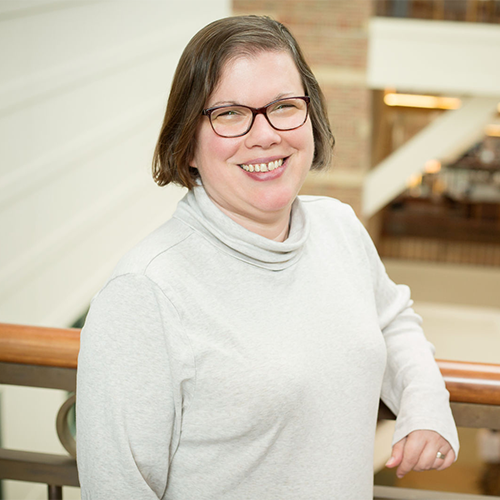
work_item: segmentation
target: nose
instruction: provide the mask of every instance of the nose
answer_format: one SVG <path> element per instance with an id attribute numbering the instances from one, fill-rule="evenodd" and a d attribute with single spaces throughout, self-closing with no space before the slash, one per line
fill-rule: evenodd
<path id="1" fill-rule="evenodd" d="M 281 142 L 281 134 L 271 126 L 264 114 L 256 115 L 250 131 L 245 136 L 245 142 L 248 148 L 258 146 L 266 149 Z"/>

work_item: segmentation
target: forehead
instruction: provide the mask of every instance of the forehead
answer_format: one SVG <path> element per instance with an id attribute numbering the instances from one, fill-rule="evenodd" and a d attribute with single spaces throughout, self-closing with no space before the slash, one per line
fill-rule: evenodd
<path id="1" fill-rule="evenodd" d="M 226 62 L 222 68 L 218 84 L 209 99 L 210 106 L 226 103 L 238 103 L 256 106 L 261 106 L 277 98 L 292 95 L 303 95 L 304 91 L 301 76 L 293 59 L 288 51 L 262 51 L 254 54 L 243 54 L 235 56 Z"/>

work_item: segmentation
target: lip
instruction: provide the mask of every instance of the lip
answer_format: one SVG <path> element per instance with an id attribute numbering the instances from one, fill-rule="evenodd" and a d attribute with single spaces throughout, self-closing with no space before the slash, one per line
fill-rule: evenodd
<path id="1" fill-rule="evenodd" d="M 244 161 L 239 164 L 242 165 L 240 164 L 248 165 L 252 165 L 264 163 L 266 164 L 272 161 L 275 161 L 281 159 L 286 159 L 289 157 L 281 155 L 283 156 L 264 157 L 260 158 L 255 158 L 249 161 Z"/>
<path id="2" fill-rule="evenodd" d="M 290 156 L 286 157 L 281 156 L 277 156 L 277 157 L 258 159 L 248 163 L 242 163 L 248 165 L 264 163 L 269 163 L 267 162 L 283 159 L 283 164 L 279 167 L 271 171 L 263 172 L 249 172 L 240 167 L 243 172 L 247 175 L 254 180 L 259 181 L 270 181 L 279 178 L 284 172 L 287 168 Z"/>

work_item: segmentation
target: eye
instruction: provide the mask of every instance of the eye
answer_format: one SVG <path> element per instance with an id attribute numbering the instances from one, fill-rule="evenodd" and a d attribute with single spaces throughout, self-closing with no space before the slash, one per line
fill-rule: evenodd
<path id="1" fill-rule="evenodd" d="M 293 108 L 298 107 L 292 102 L 286 102 L 282 103 L 279 103 L 274 109 L 276 110 L 289 108 Z"/>
<path id="2" fill-rule="evenodd" d="M 240 114 L 238 111 L 234 110 L 225 110 L 227 111 L 223 111 L 217 114 L 217 117 L 221 117 L 221 116 L 225 117 L 234 116 Z"/>
<path id="3" fill-rule="evenodd" d="M 293 113 L 299 109 L 300 103 L 296 100 L 287 100 L 285 101 L 280 101 L 276 103 L 270 108 L 268 112 L 275 114 L 286 114 Z"/>
<path id="4" fill-rule="evenodd" d="M 212 120 L 222 120 L 227 121 L 231 120 L 231 121 L 240 119 L 246 117 L 247 111 L 245 108 L 231 107 L 228 108 L 222 108 L 215 110 L 212 114 Z"/>

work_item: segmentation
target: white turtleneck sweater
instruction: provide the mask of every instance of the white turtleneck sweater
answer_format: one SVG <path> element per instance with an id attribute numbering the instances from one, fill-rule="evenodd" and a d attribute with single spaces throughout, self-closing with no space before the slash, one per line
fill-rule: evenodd
<path id="1" fill-rule="evenodd" d="M 293 204 L 290 237 L 284 242 L 274 242 L 244 229 L 221 212 L 199 186 L 181 201 L 173 217 L 123 258 L 106 285 L 94 299 L 81 338 L 78 375 L 77 408 L 78 465 L 83 499 L 254 500 L 368 500 L 372 498 L 374 437 L 379 397 L 398 415 L 394 443 L 415 429 L 432 429 L 444 436 L 458 453 L 458 441 L 445 387 L 411 304 L 409 289 L 389 280 L 368 235 L 349 207 L 329 198 L 302 197 Z"/>

